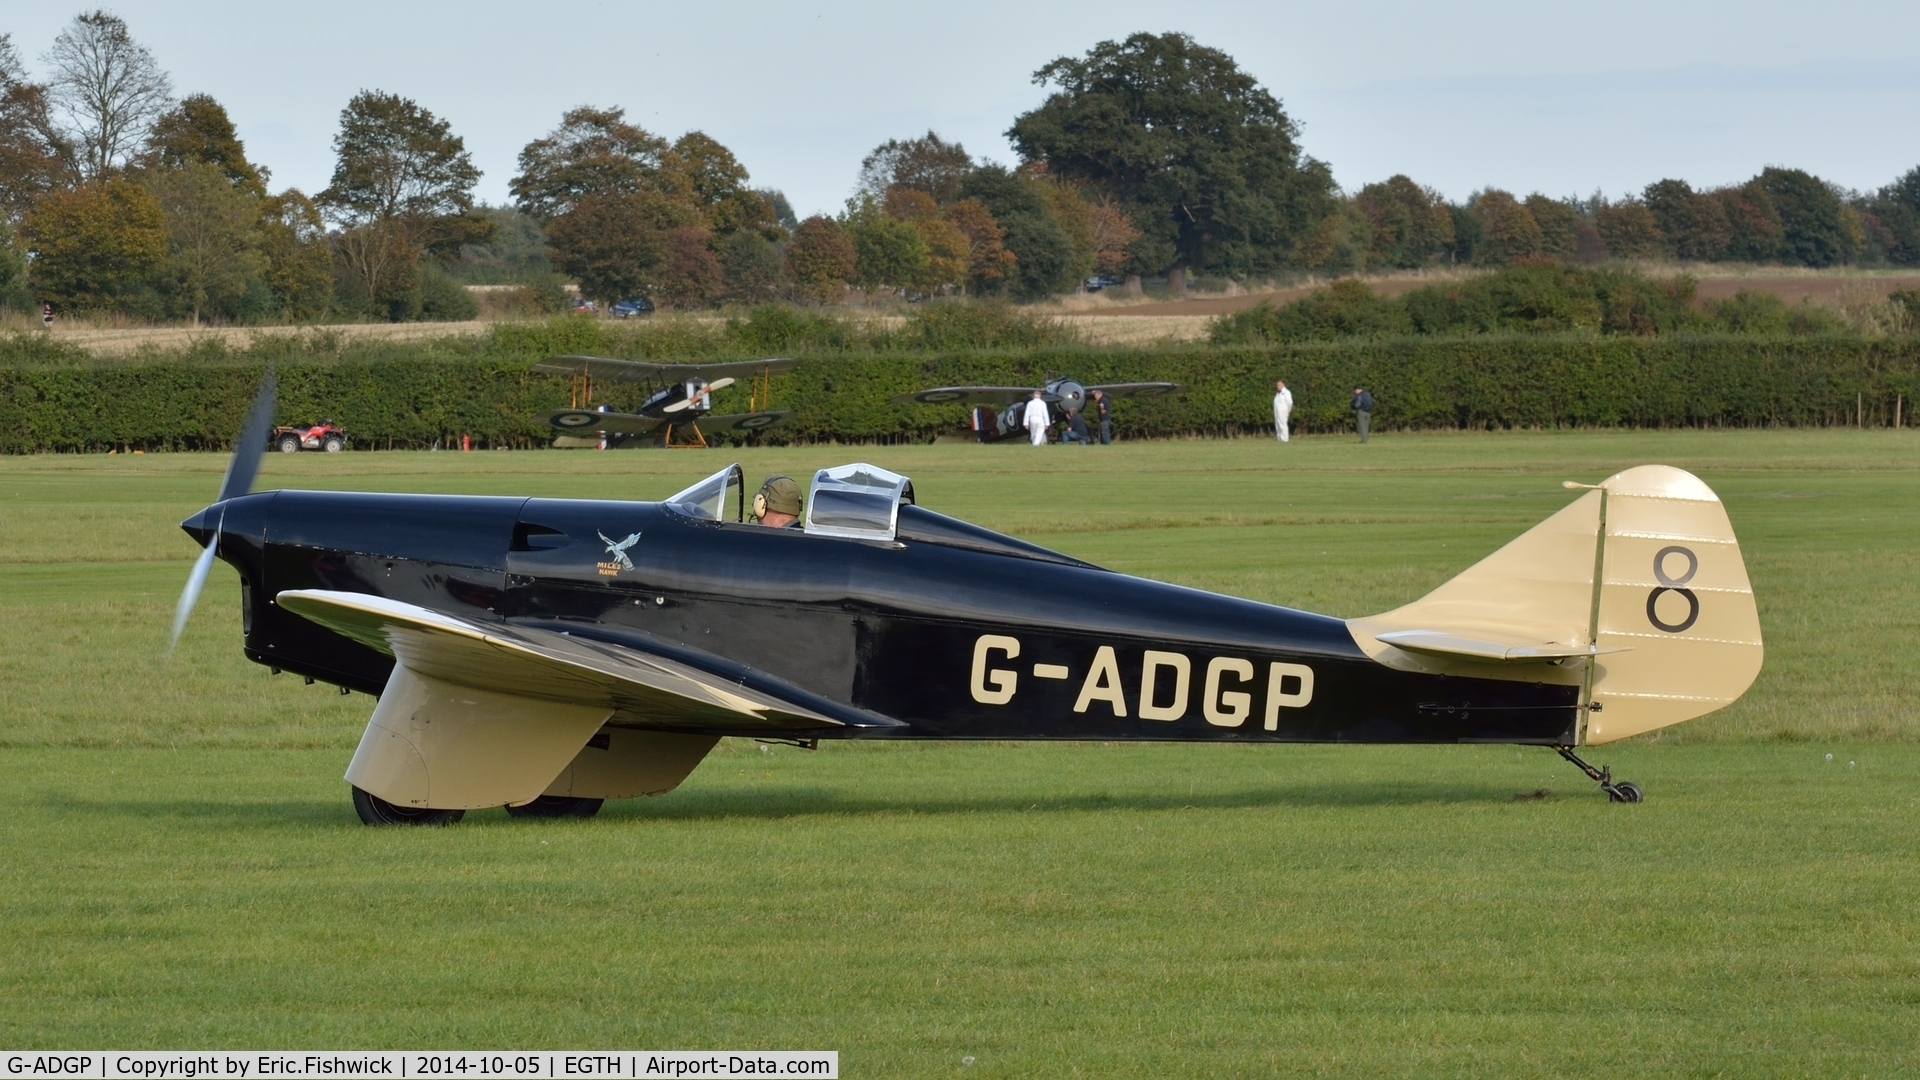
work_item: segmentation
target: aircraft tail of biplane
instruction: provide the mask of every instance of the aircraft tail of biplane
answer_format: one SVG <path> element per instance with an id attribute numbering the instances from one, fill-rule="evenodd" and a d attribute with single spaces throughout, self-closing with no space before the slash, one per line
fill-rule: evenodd
<path id="1" fill-rule="evenodd" d="M 1680 468 L 1643 465 L 1610 477 L 1537 526 L 1419 600 L 1380 615 L 1348 622 L 1356 640 L 1375 660 L 1400 668 L 1583 686 L 1582 743 L 1608 743 L 1681 722 L 1728 705 L 1744 693 L 1760 671 L 1764 651 L 1757 610 L 1742 556 L 1724 507 L 1709 486 Z"/>

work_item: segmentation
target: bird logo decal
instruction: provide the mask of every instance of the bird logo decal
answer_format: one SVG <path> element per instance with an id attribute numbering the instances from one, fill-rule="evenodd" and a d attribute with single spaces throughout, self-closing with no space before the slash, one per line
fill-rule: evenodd
<path id="1" fill-rule="evenodd" d="M 603 574 L 611 575 L 616 574 L 621 570 L 634 570 L 634 565 L 627 555 L 627 551 L 638 542 L 642 534 L 636 531 L 623 540 L 617 542 L 608 537 L 602 532 L 597 535 L 607 546 L 607 552 L 615 561 L 598 563 Z"/>

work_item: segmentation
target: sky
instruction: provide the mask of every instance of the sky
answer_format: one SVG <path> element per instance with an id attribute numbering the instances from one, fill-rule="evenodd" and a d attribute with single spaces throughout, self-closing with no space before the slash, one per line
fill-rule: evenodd
<path id="1" fill-rule="evenodd" d="M 629 119 L 668 138 L 699 128 L 733 149 L 758 186 L 782 189 L 800 214 L 838 211 L 853 190 L 862 158 L 882 141 L 936 131 L 982 158 L 1013 163 L 1005 128 L 1046 96 L 1030 77 L 1044 63 L 1135 32 L 1183 32 L 1236 58 L 1300 123 L 1305 151 L 1326 162 L 1347 190 L 1402 172 L 1457 199 L 1490 185 L 1525 194 L 1622 196 L 1668 176 L 1706 187 L 1745 180 L 1767 164 L 1800 167 L 1849 188 L 1876 189 L 1920 163 L 1920 4 L 1835 0 L 1825 4 L 1624 0 L 1611 4 L 1362 0 L 1357 2 L 1049 3 L 973 0 L 964 5 L 742 0 L 727 4 L 577 3 L 563 6 L 476 0 L 455 4 L 337 0 L 319 7 L 224 0 L 135 0 L 110 5 L 171 75 L 177 94 L 207 92 L 227 106 L 252 159 L 271 168 L 274 186 L 326 187 L 340 109 L 361 88 L 404 94 L 450 122 L 484 173 L 476 196 L 503 204 L 519 150 L 576 105 L 625 106 Z M 0 0 L 0 23 L 36 76 L 55 35 L 82 6 Z"/>

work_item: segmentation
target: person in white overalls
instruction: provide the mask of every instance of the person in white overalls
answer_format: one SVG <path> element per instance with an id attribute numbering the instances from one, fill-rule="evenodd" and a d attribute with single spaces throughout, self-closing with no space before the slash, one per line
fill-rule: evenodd
<path id="1" fill-rule="evenodd" d="M 1035 390 L 1025 407 L 1023 421 L 1030 434 L 1031 446 L 1045 446 L 1047 433 L 1051 418 L 1047 404 L 1043 399 L 1043 391 Z"/>
<path id="2" fill-rule="evenodd" d="M 1284 381 L 1276 382 L 1276 392 L 1273 399 L 1274 419 L 1277 439 L 1284 444 L 1290 441 L 1289 423 L 1291 410 L 1293 406 L 1293 396 Z"/>

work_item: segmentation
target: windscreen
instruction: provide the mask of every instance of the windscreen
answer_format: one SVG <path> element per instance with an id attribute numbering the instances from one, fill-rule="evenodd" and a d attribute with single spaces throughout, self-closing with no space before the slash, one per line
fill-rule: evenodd
<path id="1" fill-rule="evenodd" d="M 667 506 L 690 517 L 717 522 L 724 519 L 725 504 L 729 490 L 737 491 L 735 521 L 744 520 L 744 474 L 741 466 L 736 463 L 664 500 Z"/>

